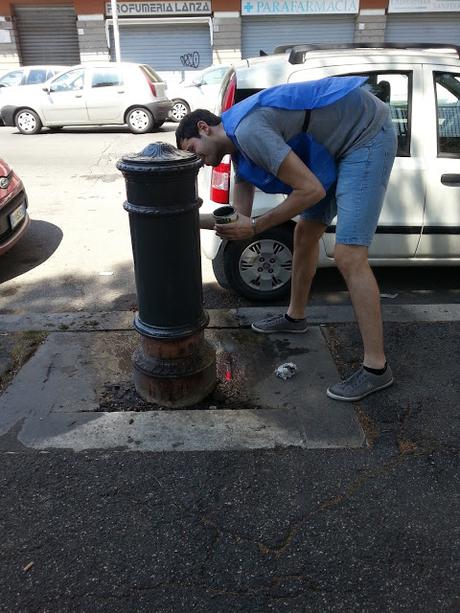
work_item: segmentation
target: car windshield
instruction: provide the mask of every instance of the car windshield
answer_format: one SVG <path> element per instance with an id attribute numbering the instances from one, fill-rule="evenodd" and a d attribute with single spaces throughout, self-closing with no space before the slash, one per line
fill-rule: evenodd
<path id="1" fill-rule="evenodd" d="M 0 86 L 5 86 L 3 87 L 19 85 L 21 83 L 23 75 L 23 70 L 17 70 L 13 71 L 7 73 L 0 78 Z"/>

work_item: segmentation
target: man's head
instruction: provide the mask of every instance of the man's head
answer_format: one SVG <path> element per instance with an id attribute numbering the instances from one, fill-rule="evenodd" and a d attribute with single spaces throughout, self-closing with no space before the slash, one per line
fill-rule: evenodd
<path id="1" fill-rule="evenodd" d="M 206 165 L 217 166 L 221 161 L 223 157 L 226 153 L 231 153 L 233 148 L 231 140 L 226 135 L 221 122 L 221 118 L 204 109 L 198 109 L 187 115 L 182 119 L 176 131 L 176 142 L 178 148 L 192 152 L 199 156 Z"/>

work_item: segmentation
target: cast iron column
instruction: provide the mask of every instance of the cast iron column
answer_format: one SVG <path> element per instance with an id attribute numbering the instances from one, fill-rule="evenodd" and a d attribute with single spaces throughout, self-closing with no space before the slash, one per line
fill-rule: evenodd
<path id="1" fill-rule="evenodd" d="M 140 153 L 123 156 L 116 166 L 123 174 L 126 182 L 127 200 L 124 205 L 129 217 L 139 311 L 134 320 L 134 326 L 141 336 L 141 344 L 133 353 L 134 380 L 137 391 L 144 400 L 170 407 L 190 406 L 200 401 L 212 391 L 216 383 L 215 351 L 204 338 L 204 331 L 209 319 L 203 308 L 199 226 L 199 209 L 201 202 L 197 195 L 197 175 L 202 161 L 194 154 L 179 150 L 167 143 L 157 142 L 148 146 Z"/>

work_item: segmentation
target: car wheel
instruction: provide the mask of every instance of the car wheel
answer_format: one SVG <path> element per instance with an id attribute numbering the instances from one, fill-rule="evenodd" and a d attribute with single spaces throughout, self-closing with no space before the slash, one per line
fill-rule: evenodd
<path id="1" fill-rule="evenodd" d="M 142 107 L 137 107 L 130 110 L 127 115 L 126 121 L 131 132 L 137 134 L 141 134 L 149 132 L 153 130 L 154 120 L 152 114 L 146 109 Z"/>
<path id="2" fill-rule="evenodd" d="M 170 119 L 174 122 L 179 122 L 190 112 L 190 108 L 188 104 L 183 100 L 173 100 L 173 105 L 169 113 Z"/>
<path id="3" fill-rule="evenodd" d="M 15 119 L 15 124 L 17 128 L 22 134 L 29 135 L 36 134 L 40 131 L 42 127 L 42 123 L 39 117 L 36 112 L 30 109 L 23 109 L 16 114 Z"/>
<path id="4" fill-rule="evenodd" d="M 251 300 L 260 301 L 270 301 L 284 297 L 290 290 L 293 250 L 293 231 L 289 225 L 284 225 L 272 229 L 246 241 L 229 241 L 223 255 L 223 261 L 226 278 L 231 287 L 238 293 Z"/>

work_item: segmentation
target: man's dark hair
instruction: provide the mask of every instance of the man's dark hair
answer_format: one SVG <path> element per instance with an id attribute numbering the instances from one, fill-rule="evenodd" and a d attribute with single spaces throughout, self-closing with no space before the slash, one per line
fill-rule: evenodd
<path id="1" fill-rule="evenodd" d="M 211 126 L 215 126 L 221 123 L 221 118 L 209 111 L 204 109 L 197 109 L 184 117 L 180 122 L 176 130 L 176 143 L 178 148 L 180 148 L 180 144 L 183 139 L 187 139 L 195 137 L 199 137 L 199 133 L 197 125 L 198 121 L 204 121 Z"/>

